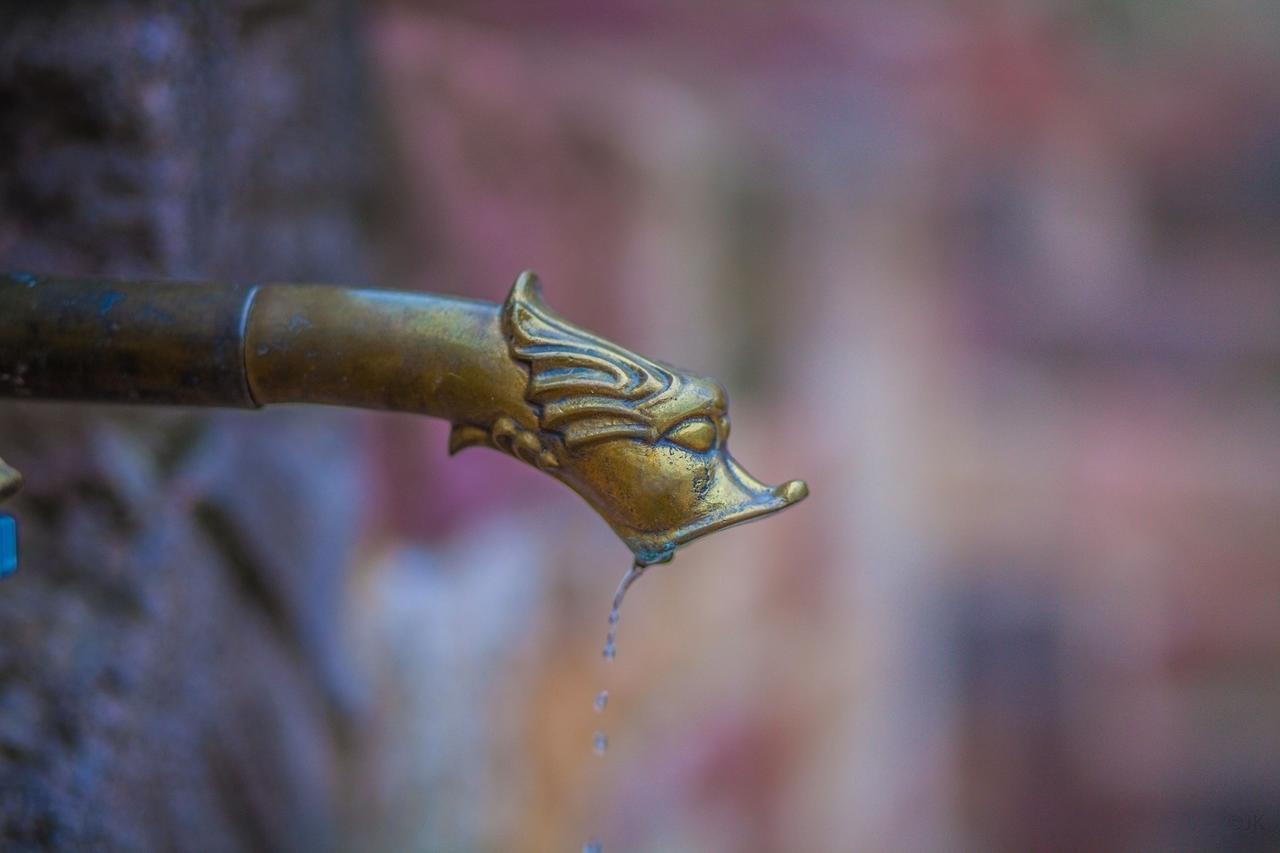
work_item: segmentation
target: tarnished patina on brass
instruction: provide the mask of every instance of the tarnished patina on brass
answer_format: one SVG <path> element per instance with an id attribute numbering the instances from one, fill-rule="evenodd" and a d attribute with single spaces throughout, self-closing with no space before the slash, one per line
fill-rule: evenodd
<path id="1" fill-rule="evenodd" d="M 643 564 L 668 560 L 676 548 L 704 534 L 783 509 L 808 495 L 801 480 L 771 488 L 750 476 L 728 453 L 727 395 L 717 382 L 644 358 L 570 323 L 545 305 L 536 276 L 523 272 L 502 305 L 432 295 L 305 284 L 221 285 L 67 280 L 25 275 L 0 276 L 0 396 L 245 407 L 284 403 L 314 403 L 413 412 L 451 421 L 450 451 L 484 445 L 514 456 L 565 483 L 595 508 Z"/>

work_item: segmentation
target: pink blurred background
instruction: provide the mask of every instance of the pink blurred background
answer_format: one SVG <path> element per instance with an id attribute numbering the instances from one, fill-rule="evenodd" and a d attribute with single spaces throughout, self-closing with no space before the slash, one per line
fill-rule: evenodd
<path id="1" fill-rule="evenodd" d="M 609 599 L 629 556 L 584 503 L 539 474 L 482 450 L 447 459 L 444 426 L 404 417 L 370 418 L 377 502 L 351 601 L 352 637 L 375 689 L 352 802 L 354 848 L 365 850 L 575 850 L 594 835 L 611 851 L 1085 850 L 1274 849 L 1280 842 L 1280 58 L 1280 11 L 1265 3 L 1048 2 L 538 3 L 491 1 L 376 4 L 365 29 L 395 195 L 380 277 L 386 284 L 500 300 L 521 268 L 537 269 L 560 312 L 639 351 L 721 379 L 732 394 L 735 456 L 763 480 L 808 479 L 811 500 L 775 518 L 698 542 L 636 585 L 624 611 L 617 661 L 599 659 Z M 612 739 L 603 759 L 589 749 L 596 727 Z M 603 716 L 590 707 L 598 688 L 613 694 Z"/>

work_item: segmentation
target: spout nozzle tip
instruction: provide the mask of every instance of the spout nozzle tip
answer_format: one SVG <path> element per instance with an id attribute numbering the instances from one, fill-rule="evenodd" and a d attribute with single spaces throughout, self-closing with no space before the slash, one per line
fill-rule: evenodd
<path id="1" fill-rule="evenodd" d="M 801 480 L 792 480 L 777 488 L 777 495 L 788 504 L 796 503 L 807 497 L 809 493 L 809 489 L 806 483 Z"/>

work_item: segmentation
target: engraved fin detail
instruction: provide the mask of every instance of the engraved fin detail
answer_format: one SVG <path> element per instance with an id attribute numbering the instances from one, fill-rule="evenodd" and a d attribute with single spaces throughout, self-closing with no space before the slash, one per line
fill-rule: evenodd
<path id="1" fill-rule="evenodd" d="M 555 313 L 542 300 L 540 283 L 533 273 L 521 274 L 503 307 L 503 325 L 513 357 L 529 366 L 529 381 L 525 397 L 538 411 L 541 428 L 559 434 L 570 450 L 596 442 L 621 438 L 639 438 L 654 442 L 661 433 L 653 409 L 679 392 L 683 380 L 678 374 L 664 366 L 637 355 L 577 327 Z"/>

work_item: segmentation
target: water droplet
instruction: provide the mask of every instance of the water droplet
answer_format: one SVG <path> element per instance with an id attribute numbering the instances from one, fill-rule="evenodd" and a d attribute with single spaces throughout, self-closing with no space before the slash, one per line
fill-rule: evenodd
<path id="1" fill-rule="evenodd" d="M 645 571 L 647 567 L 636 560 L 625 574 L 615 593 L 608 619 L 608 632 L 601 656 L 607 661 L 613 661 L 616 656 L 616 641 L 622 603 L 628 589 Z M 592 750 L 598 756 L 604 756 L 608 747 L 608 736 L 602 731 L 595 731 L 592 740 Z M 593 701 L 593 707 L 596 713 L 603 713 L 608 703 L 609 695 L 608 690 L 602 689 L 596 695 Z M 582 847 L 582 853 L 603 853 L 603 845 L 598 839 L 592 838 Z"/>

